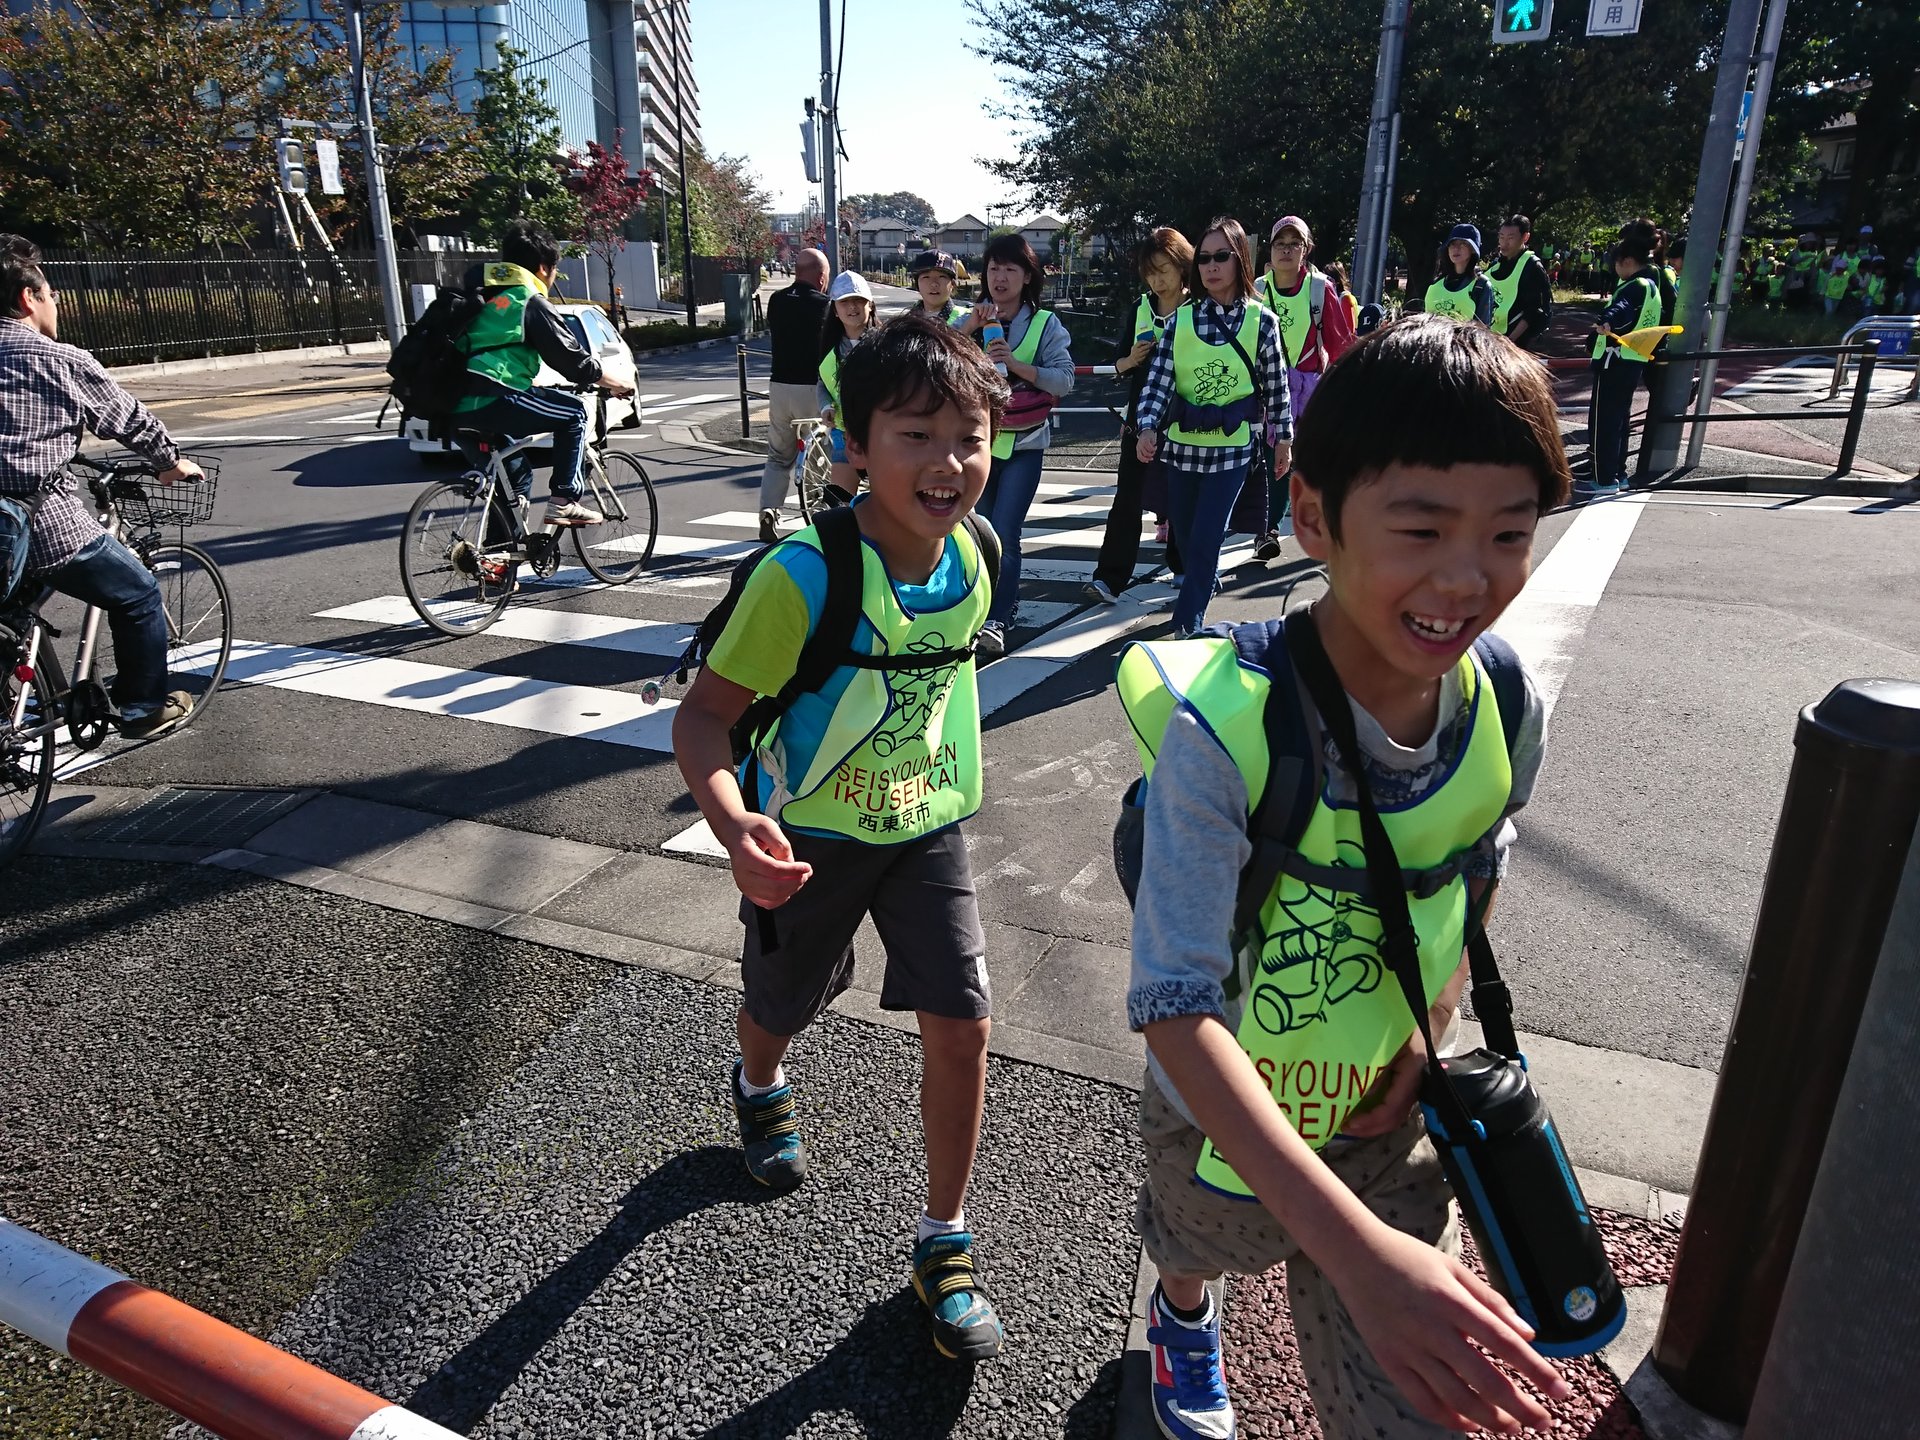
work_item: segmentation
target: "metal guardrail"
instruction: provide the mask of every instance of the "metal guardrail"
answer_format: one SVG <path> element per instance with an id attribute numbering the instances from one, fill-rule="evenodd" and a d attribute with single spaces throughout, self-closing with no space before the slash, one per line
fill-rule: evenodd
<path id="1" fill-rule="evenodd" d="M 1657 356 L 1650 364 L 1655 366 L 1761 355 L 1809 356 L 1834 355 L 1837 366 L 1857 355 L 1859 363 L 1855 385 L 1845 415 L 1846 424 L 1834 474 L 1844 475 L 1852 469 L 1873 376 L 1879 357 L 1878 344 L 1870 339 L 1840 345 L 1759 347 L 1692 352 L 1671 357 Z M 1648 441 L 1657 425 L 1674 424 L 1681 426 L 1770 421 L 1779 423 L 1840 418 L 1842 412 L 1810 412 L 1806 410 L 1754 411 L 1729 414 L 1702 413 L 1692 409 L 1694 399 L 1690 397 L 1684 410 L 1676 414 L 1656 414 L 1650 406 L 1643 422 L 1639 469 L 1645 474 Z M 1659 387 L 1654 385 L 1649 392 L 1659 394 Z"/>
<path id="2" fill-rule="evenodd" d="M 1920 316 L 1896 315 L 1876 315 L 1859 320 L 1845 332 L 1842 343 L 1853 344 L 1856 336 L 1864 334 L 1876 344 L 1881 361 L 1914 364 L 1914 375 L 1902 402 L 1920 399 L 1920 354 Z M 1834 398 L 1845 381 L 1847 369 L 1847 355 L 1837 356 L 1828 398 Z"/>

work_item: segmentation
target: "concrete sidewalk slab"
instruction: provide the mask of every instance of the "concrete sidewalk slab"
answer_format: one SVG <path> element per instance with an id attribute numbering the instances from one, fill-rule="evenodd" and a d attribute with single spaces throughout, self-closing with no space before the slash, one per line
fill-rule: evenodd
<path id="1" fill-rule="evenodd" d="M 1125 1000 L 1130 964 L 1130 953 L 1119 948 L 1063 937 L 1048 949 L 1044 963 L 1036 968 L 1024 985 L 995 1007 L 1009 1022 L 1043 1033 L 1134 1056 L 1144 1065 L 1144 1040 L 1127 1026 Z"/>
<path id="2" fill-rule="evenodd" d="M 736 914 L 740 896 L 728 870 L 640 853 L 618 853 L 579 883 L 564 889 L 542 905 L 531 907 L 535 915 L 733 960 L 739 955 L 741 926 Z"/>
<path id="3" fill-rule="evenodd" d="M 357 871 L 375 862 L 400 845 L 444 824 L 444 818 L 421 811 L 327 792 L 246 840 L 246 848 L 262 854 L 283 856 L 326 868 Z"/>
<path id="4" fill-rule="evenodd" d="M 620 852 L 598 846 L 451 818 L 352 868 L 370 878 L 519 913 L 531 913 L 612 861 Z"/>

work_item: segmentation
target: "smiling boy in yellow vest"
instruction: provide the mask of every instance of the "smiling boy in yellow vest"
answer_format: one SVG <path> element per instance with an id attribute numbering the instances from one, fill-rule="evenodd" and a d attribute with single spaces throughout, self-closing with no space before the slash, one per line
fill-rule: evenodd
<path id="1" fill-rule="evenodd" d="M 1560 1375 L 1528 1347 L 1529 1330 L 1505 1299 L 1458 1263 L 1458 1218 L 1415 1101 L 1425 1055 L 1403 992 L 1378 959 L 1379 913 L 1337 882 L 1340 868 L 1363 867 L 1353 781 L 1326 745 L 1325 787 L 1245 946 L 1230 938 L 1252 809 L 1266 781 L 1266 674 L 1241 661 L 1231 638 L 1203 637 L 1131 648 L 1120 664 L 1123 700 L 1147 663 L 1176 700 L 1150 773 L 1128 1009 L 1150 1052 L 1140 1116 L 1148 1166 L 1135 1220 L 1160 1277 L 1149 1311 L 1155 1420 L 1170 1440 L 1228 1440 L 1238 1432 L 1221 1365 L 1218 1312 L 1205 1286 L 1223 1273 L 1257 1274 L 1283 1263 L 1303 1367 L 1326 1440 L 1398 1440 L 1547 1423 L 1540 1401 L 1487 1357 L 1553 1400 L 1569 1393 Z M 1544 745 L 1544 709 L 1530 680 L 1510 744 L 1486 670 L 1471 648 L 1525 584 L 1538 515 L 1565 500 L 1570 480 L 1550 390 L 1536 363 L 1482 327 L 1416 315 L 1366 338 L 1328 371 L 1299 427 L 1291 494 L 1300 546 L 1329 569 L 1330 593 L 1313 607 L 1312 623 L 1353 707 L 1367 779 L 1404 862 L 1446 877 L 1409 894 L 1435 1035 L 1443 1035 L 1461 994 L 1468 906 L 1486 897 L 1504 862 L 1509 816 L 1528 799 Z M 1320 719 L 1308 706 L 1308 732 L 1324 743 Z"/>
<path id="2" fill-rule="evenodd" d="M 963 1203 L 978 1141 L 985 1088 L 989 1001 L 984 938 L 961 825 L 980 805 L 983 763 L 973 644 L 990 608 L 994 579 L 965 520 L 987 483 L 991 442 L 1009 391 L 979 347 L 952 328 L 910 314 L 853 347 L 840 370 L 840 414 L 849 460 L 870 486 L 854 503 L 863 581 L 852 652 L 867 658 L 949 651 L 952 662 L 909 669 L 843 664 L 818 691 L 796 697 L 736 774 L 730 733 L 756 697 L 777 696 L 796 675 L 807 638 L 820 626 L 830 592 L 821 522 L 785 539 L 751 573 L 736 608 L 674 719 L 675 754 L 694 799 L 730 857 L 746 923 L 738 1061 L 729 1087 L 751 1176 L 785 1190 L 804 1181 L 808 1163 L 783 1062 L 792 1037 L 846 988 L 853 975 L 852 937 L 870 913 L 887 953 L 881 1007 L 916 1011 L 924 1049 L 922 1100 L 929 1188 L 913 1251 L 913 1285 L 931 1312 L 935 1344 L 952 1358 L 981 1359 L 998 1353 L 1003 1329 L 976 1271 Z"/>

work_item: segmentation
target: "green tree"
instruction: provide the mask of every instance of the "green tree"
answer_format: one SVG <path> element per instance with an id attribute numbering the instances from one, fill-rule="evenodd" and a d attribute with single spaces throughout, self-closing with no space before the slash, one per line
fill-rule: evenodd
<path id="1" fill-rule="evenodd" d="M 364 11 L 365 60 L 376 131 L 386 157 L 385 174 L 390 209 L 397 230 L 411 231 L 424 222 L 460 215 L 472 201 L 483 172 L 475 120 L 459 108 L 452 86 L 453 59 L 446 55 L 435 56 L 417 69 L 399 34 L 400 6 L 371 4 Z M 344 36 L 346 15 L 343 0 L 327 0 L 315 55 L 327 96 L 326 112 L 305 117 L 353 125 L 355 114 Z M 342 228 L 366 216 L 363 159 L 356 126 L 341 136 L 345 197 L 311 196 L 332 224 Z"/>
<path id="2" fill-rule="evenodd" d="M 923 228 L 936 226 L 939 222 L 935 210 L 929 202 L 913 192 L 901 191 L 889 193 L 867 193 L 848 197 L 846 202 L 858 210 L 862 218 L 886 217 L 904 220 L 911 226 Z"/>
<path id="3" fill-rule="evenodd" d="M 475 71 L 482 87 L 472 115 L 479 135 L 477 158 L 481 172 L 472 195 L 473 234 L 487 244 L 496 244 L 508 221 L 521 217 L 533 220 L 564 241 L 580 233 L 585 223 L 580 202 L 566 185 L 567 155 L 557 111 L 547 98 L 549 86 L 545 78 L 523 74 L 524 54 L 502 39 L 497 46 L 495 68 Z M 580 253 L 576 244 L 569 253 Z"/>
<path id="4" fill-rule="evenodd" d="M 724 155 L 709 158 L 698 146 L 690 146 L 688 175 L 692 238 L 695 254 L 764 258 L 772 254 L 771 197 L 743 157 Z"/>
<path id="5" fill-rule="evenodd" d="M 179 248 L 248 238 L 274 172 L 270 146 L 281 116 L 303 109 L 317 75 L 309 36 L 282 0 L 209 19 L 203 7 L 180 0 L 96 0 L 83 8 L 47 2 L 0 18 L 0 182 L 10 216 L 44 241 Z"/>

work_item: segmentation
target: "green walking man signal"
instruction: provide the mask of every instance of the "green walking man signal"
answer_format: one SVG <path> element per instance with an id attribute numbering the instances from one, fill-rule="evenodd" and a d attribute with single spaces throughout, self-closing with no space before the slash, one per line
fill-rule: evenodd
<path id="1" fill-rule="evenodd" d="M 1493 0 L 1493 41 L 1498 44 L 1520 43 L 1544 40 L 1550 34 L 1553 5 L 1552 0 Z"/>

